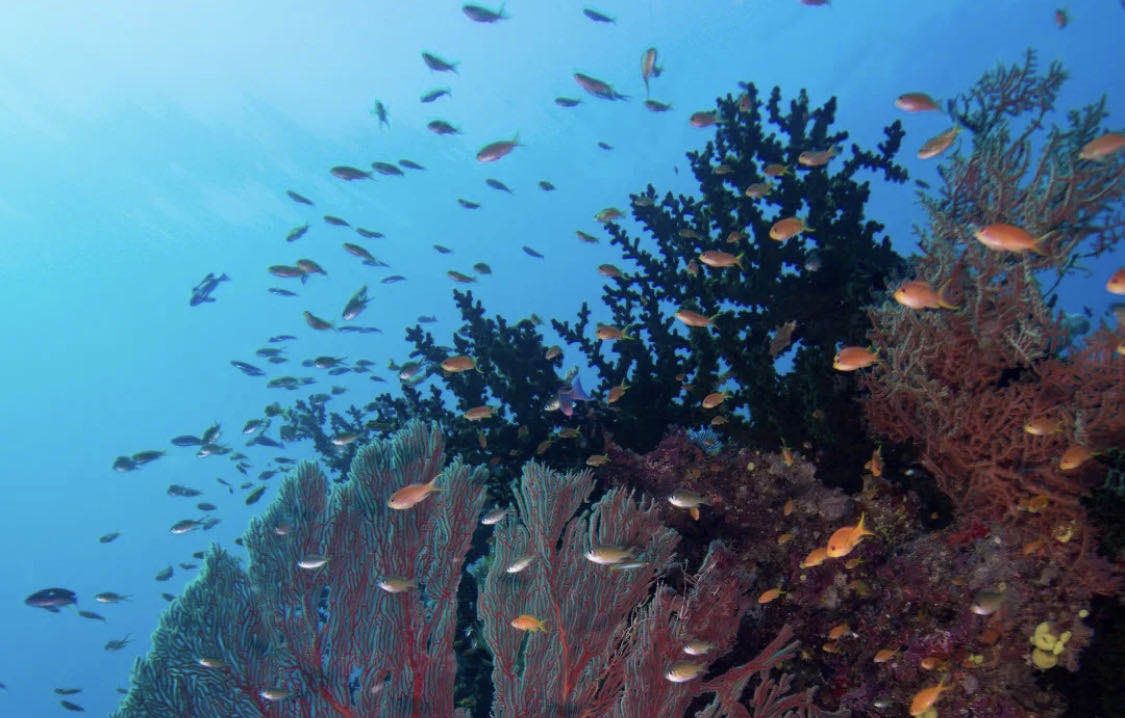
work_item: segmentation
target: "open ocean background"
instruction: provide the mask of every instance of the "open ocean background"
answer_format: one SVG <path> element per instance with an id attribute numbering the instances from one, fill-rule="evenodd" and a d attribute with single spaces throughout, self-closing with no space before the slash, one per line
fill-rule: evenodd
<path id="1" fill-rule="evenodd" d="M 902 92 L 923 90 L 941 100 L 968 89 L 983 71 L 1035 47 L 1043 65 L 1059 59 L 1071 75 L 1058 106 L 1065 111 L 1109 94 L 1110 128 L 1125 126 L 1124 11 L 1119 0 L 1071 1 L 1069 27 L 1055 26 L 1055 3 L 1032 0 L 836 0 L 830 7 L 806 7 L 796 0 L 600 0 L 593 6 L 618 20 L 598 25 L 582 15 L 583 3 L 515 0 L 504 5 L 512 19 L 492 25 L 472 23 L 456 1 L 54 1 L 5 4 L 0 20 L 0 303 L 5 314 L 0 373 L 0 547 L 0 716 L 61 715 L 55 686 L 83 687 L 74 700 L 96 716 L 111 712 L 164 607 L 161 591 L 178 593 L 195 573 L 178 569 L 171 582 L 156 583 L 153 574 L 216 541 L 228 547 L 274 493 L 250 508 L 214 480 L 244 481 L 224 457 L 198 458 L 168 440 L 222 421 L 224 442 L 241 448 L 241 425 L 272 401 L 291 402 L 298 396 L 242 375 L 229 362 L 241 358 L 280 374 L 321 376 L 313 392 L 337 383 L 350 389 L 333 403 L 362 403 L 397 382 L 385 363 L 407 358 L 401 332 L 423 313 L 439 317 L 430 328 L 441 343 L 459 323 L 445 271 L 487 261 L 495 272 L 471 287 L 492 314 L 572 318 L 581 302 L 600 297 L 599 263 L 621 261 L 612 247 L 578 243 L 576 228 L 605 237 L 591 215 L 652 183 L 659 191 L 696 192 L 684 153 L 704 145 L 713 130 L 690 127 L 686 117 L 750 80 L 764 90 L 780 84 L 786 101 L 805 87 L 814 104 L 838 96 L 837 125 L 866 147 L 882 140 L 882 127 L 900 118 L 908 131 L 900 159 L 915 178 L 937 185 L 935 165 L 913 158 L 918 145 L 950 124 L 942 114 L 905 116 L 891 102 Z M 914 248 L 915 186 L 876 182 L 869 215 L 884 222 L 900 253 Z M 305 326 L 302 309 L 335 319 L 348 296 L 366 282 L 373 301 L 358 324 L 379 326 L 384 334 L 320 334 Z M 1104 280 L 1123 260 L 1118 252 L 1069 285 L 1059 305 L 1103 318 L 1109 302 Z M 169 483 L 191 484 L 220 506 L 221 524 L 210 532 L 170 535 L 172 522 L 196 516 L 192 500 L 165 496 Z M 106 615 L 106 624 L 28 608 L 23 598 L 49 585 L 77 591 L 80 607 Z M 328 175 L 330 166 L 404 159 L 423 163 L 428 171 L 347 184 Z M 299 368 L 300 359 L 324 354 L 371 359 L 388 385 Z M 653 45 L 666 72 L 653 83 L 652 97 L 675 105 L 664 115 L 644 110 L 639 57 Z M 266 266 L 316 258 L 330 274 L 302 286 L 269 276 Z M 360 242 L 408 281 L 391 285 L 338 248 L 342 241 Z M 572 80 L 575 70 L 607 80 L 632 99 L 607 103 L 587 96 Z M 274 334 L 297 334 L 289 364 L 274 368 L 253 355 Z M 130 474 L 111 471 L 113 457 L 145 449 L 166 449 L 169 455 Z M 495 165 L 474 160 L 481 145 L 518 134 L 523 147 Z M 208 272 L 229 274 L 209 304 L 189 308 L 190 289 Z M 366 241 L 320 220 L 326 212 L 387 235 Z M 431 73 L 419 56 L 424 49 L 460 63 L 457 75 Z M 461 136 L 437 137 L 424 126 L 436 117 L 462 128 Z M 128 604 L 95 605 L 92 594 L 108 590 L 133 595 Z M 390 108 L 389 129 L 368 113 L 377 98 Z M 419 95 L 441 85 L 453 96 L 422 105 Z M 105 642 L 129 635 L 133 642 L 119 653 L 102 650 Z M 515 191 L 509 196 L 484 185 L 485 177 L 499 178 Z M 292 245 L 284 236 L 307 220 L 310 232 Z M 269 285 L 297 289 L 300 299 L 271 296 Z M 286 188 L 314 199 L 315 208 L 292 203 Z M 292 445 L 283 453 L 296 459 L 311 455 L 311 446 Z M 573 110 L 552 103 L 559 95 L 583 98 Z M 250 477 L 264 466 L 265 451 L 244 449 L 257 463 Z M 457 206 L 457 196 L 483 203 L 474 213 Z M 97 537 L 115 529 L 123 535 L 106 546 Z M 546 255 L 536 260 L 519 250 L 526 243 Z M 430 248 L 436 242 L 455 250 L 445 257 Z M 556 193 L 537 189 L 542 178 L 557 186 Z"/>

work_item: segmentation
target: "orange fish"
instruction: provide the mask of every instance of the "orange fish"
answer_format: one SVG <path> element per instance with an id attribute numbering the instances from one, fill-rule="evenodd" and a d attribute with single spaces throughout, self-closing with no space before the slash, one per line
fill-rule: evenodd
<path id="1" fill-rule="evenodd" d="M 941 154 L 951 146 L 958 136 L 960 131 L 960 127 L 955 125 L 949 129 L 927 140 L 918 151 L 917 155 L 919 159 L 930 159 Z"/>
<path id="2" fill-rule="evenodd" d="M 406 510 L 412 508 L 424 500 L 431 494 L 441 490 L 436 485 L 437 477 L 428 482 L 410 484 L 394 492 L 387 502 L 388 507 L 397 510 Z"/>
<path id="3" fill-rule="evenodd" d="M 1019 227 L 1004 223 L 995 223 L 983 227 L 974 232 L 975 238 L 988 248 L 993 250 L 1020 253 L 1026 251 L 1032 251 L 1038 254 L 1045 254 L 1038 241 L 1025 230 Z"/>
<path id="4" fill-rule="evenodd" d="M 697 328 L 711 326 L 714 319 L 718 314 L 711 317 L 707 317 L 697 312 L 686 309 L 680 309 L 674 314 L 677 319 L 690 327 Z"/>
<path id="5" fill-rule="evenodd" d="M 1082 146 L 1079 156 L 1081 159 L 1093 161 L 1103 161 L 1125 148 L 1125 133 L 1108 132 Z"/>
<path id="6" fill-rule="evenodd" d="M 913 717 L 920 716 L 936 703 L 942 693 L 949 688 L 944 679 L 937 685 L 924 688 L 918 691 L 913 698 L 909 708 L 909 715 Z"/>
<path id="7" fill-rule="evenodd" d="M 873 662 L 878 663 L 884 663 L 892 659 L 896 655 L 898 648 L 884 648 L 877 651 L 873 658 Z"/>
<path id="8" fill-rule="evenodd" d="M 756 199 L 760 199 L 769 193 L 773 186 L 768 183 L 764 182 L 754 183 L 746 187 L 744 194 L 747 198 Z"/>
<path id="9" fill-rule="evenodd" d="M 474 358 L 464 355 L 457 355 L 443 360 L 440 365 L 443 370 L 449 373 L 457 373 L 478 368 Z"/>
<path id="10" fill-rule="evenodd" d="M 621 218 L 624 216 L 623 212 L 615 207 L 608 207 L 595 214 L 595 219 L 603 224 L 611 222 Z"/>
<path id="11" fill-rule="evenodd" d="M 826 165 L 837 153 L 837 148 L 832 147 L 826 150 L 812 151 L 801 152 L 798 158 L 798 163 L 803 166 L 808 167 L 818 167 Z"/>
<path id="12" fill-rule="evenodd" d="M 615 386 L 610 389 L 607 396 L 607 403 L 611 404 L 615 403 L 621 399 L 629 387 L 624 383 Z"/>
<path id="13" fill-rule="evenodd" d="M 763 174 L 769 177 L 778 177 L 787 174 L 789 170 L 786 166 L 776 163 L 766 165 L 763 169 Z"/>
<path id="14" fill-rule="evenodd" d="M 777 544 L 780 546 L 786 545 L 794 536 L 792 532 L 787 532 L 778 535 L 776 539 Z"/>
<path id="15" fill-rule="evenodd" d="M 1088 448 L 1075 444 L 1068 447 L 1061 456 L 1059 462 L 1059 468 L 1063 471 L 1070 471 L 1078 468 L 1087 461 L 1093 457 L 1093 453 Z"/>
<path id="16" fill-rule="evenodd" d="M 882 476 L 884 465 L 881 453 L 881 447 L 877 447 L 873 450 L 871 458 L 864 464 L 864 469 L 869 471 L 873 476 L 877 478 Z"/>
<path id="17" fill-rule="evenodd" d="M 1060 428 L 1057 421 L 1044 416 L 1034 418 L 1025 423 L 1023 428 L 1026 433 L 1036 436 L 1043 436 L 1050 435 L 1057 432 Z"/>
<path id="18" fill-rule="evenodd" d="M 1057 8 L 1054 13 L 1054 19 L 1056 24 L 1059 29 L 1065 28 L 1069 22 L 1069 17 L 1067 11 L 1062 8 Z"/>
<path id="19" fill-rule="evenodd" d="M 817 547 L 810 552 L 799 564 L 800 568 L 804 569 L 818 566 L 824 563 L 828 559 L 827 549 L 823 547 Z"/>
<path id="20" fill-rule="evenodd" d="M 1125 295 L 1125 266 L 1116 270 L 1107 281 L 1106 288 L 1110 293 L 1117 295 Z"/>
<path id="21" fill-rule="evenodd" d="M 928 94 L 920 92 L 909 92 L 901 95 L 897 98 L 894 103 L 897 108 L 904 111 L 913 113 L 916 112 L 938 110 L 938 105 Z"/>
<path id="22" fill-rule="evenodd" d="M 778 598 L 784 593 L 780 587 L 776 587 L 767 590 L 760 594 L 757 601 L 760 605 L 768 604 Z"/>
<path id="23" fill-rule="evenodd" d="M 612 325 L 601 324 L 599 323 L 596 328 L 595 334 L 597 338 L 604 341 L 624 340 L 633 339 L 631 335 L 627 334 L 625 330 Z"/>
<path id="24" fill-rule="evenodd" d="M 614 265 L 610 264 L 600 264 L 597 269 L 598 273 L 609 278 L 620 278 L 622 274 L 621 270 Z"/>
<path id="25" fill-rule="evenodd" d="M 461 283 L 472 283 L 477 281 L 475 277 L 470 276 L 456 270 L 447 270 L 447 275 L 456 282 Z"/>
<path id="26" fill-rule="evenodd" d="M 550 346 L 545 353 L 545 359 L 549 361 L 562 355 L 562 350 L 560 346 L 556 345 Z"/>
<path id="27" fill-rule="evenodd" d="M 329 322 L 315 315 L 308 311 L 304 311 L 303 314 L 307 324 L 312 328 L 318 330 L 323 330 L 332 329 L 333 325 Z"/>
<path id="28" fill-rule="evenodd" d="M 547 628 L 545 622 L 535 617 L 528 614 L 522 614 L 514 618 L 510 623 L 511 626 L 519 630 L 531 632 L 546 632 Z"/>
<path id="29" fill-rule="evenodd" d="M 770 238 L 775 241 L 782 242 L 804 231 L 811 231 L 813 230 L 804 223 L 803 219 L 794 217 L 780 219 L 773 224 L 769 232 Z"/>
<path id="30" fill-rule="evenodd" d="M 729 420 L 726 416 L 718 415 L 714 417 L 709 422 L 711 426 L 719 426 L 727 424 Z"/>
<path id="31" fill-rule="evenodd" d="M 902 305 L 912 309 L 955 309 L 958 305 L 951 304 L 943 295 L 942 290 L 937 290 L 926 280 L 911 280 L 903 283 L 893 294 L 895 301 Z"/>
<path id="32" fill-rule="evenodd" d="M 827 542 L 827 557 L 838 558 L 848 555 L 866 536 L 874 536 L 875 534 L 867 529 L 865 522 L 865 514 L 861 514 L 861 517 L 857 525 L 843 527 L 834 532 Z"/>
<path id="33" fill-rule="evenodd" d="M 715 109 L 711 111 L 697 111 L 690 116 L 689 121 L 692 126 L 699 128 L 704 128 L 715 125 L 718 121 L 718 113 Z"/>
<path id="34" fill-rule="evenodd" d="M 726 242 L 729 244 L 737 244 L 748 238 L 747 234 L 743 232 L 735 230 L 733 230 L 727 235 Z M 740 258 L 743 255 L 739 255 Z"/>
<path id="35" fill-rule="evenodd" d="M 713 268 L 726 268 L 736 266 L 742 269 L 742 264 L 743 254 L 734 255 L 724 251 L 718 250 L 709 250 L 699 254 L 699 260 L 704 264 Z"/>
<path id="36" fill-rule="evenodd" d="M 471 408 L 463 413 L 463 417 L 470 421 L 480 421 L 492 417 L 495 412 L 495 408 L 487 405 L 483 405 Z"/>
<path id="37" fill-rule="evenodd" d="M 796 461 L 792 450 L 788 447 L 783 445 L 781 449 L 781 455 L 783 463 L 788 467 L 792 467 Z"/>
<path id="38" fill-rule="evenodd" d="M 693 277 L 698 276 L 700 270 L 698 262 L 694 258 L 688 262 L 686 269 L 689 275 Z"/>
<path id="39" fill-rule="evenodd" d="M 827 637 L 831 640 L 837 640 L 851 633 L 849 625 L 847 622 L 843 622 L 832 627 L 828 632 Z"/>
<path id="40" fill-rule="evenodd" d="M 865 348 L 856 346 L 848 346 L 841 349 L 834 358 L 833 364 L 833 368 L 839 371 L 854 371 L 871 366 L 877 361 L 877 354 Z"/>
<path id="41" fill-rule="evenodd" d="M 795 508 L 795 504 L 793 499 L 789 498 L 783 506 L 782 511 L 784 517 L 790 516 L 793 512 Z"/>
<path id="42" fill-rule="evenodd" d="M 710 409 L 720 406 L 730 395 L 726 392 L 714 392 L 704 397 L 701 403 L 702 408 L 706 409 Z"/>
<path id="43" fill-rule="evenodd" d="M 602 453 L 604 454 L 598 454 L 592 455 L 586 459 L 586 465 L 592 467 L 598 467 L 603 466 L 609 462 L 608 454 Z"/>

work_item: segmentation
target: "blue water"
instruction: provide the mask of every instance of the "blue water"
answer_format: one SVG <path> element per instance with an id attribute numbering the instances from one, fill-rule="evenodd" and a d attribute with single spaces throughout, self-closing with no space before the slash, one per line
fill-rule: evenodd
<path id="1" fill-rule="evenodd" d="M 1053 3 L 1027 0 L 902 2 L 838 0 L 829 7 L 805 7 L 796 0 L 599 1 L 616 24 L 594 24 L 577 3 L 513 1 L 505 6 L 512 19 L 491 26 L 469 22 L 456 2 L 149 2 L 7 3 L 0 28 L 0 296 L 5 315 L 0 457 L 3 484 L 0 580 L 0 716 L 35 716 L 62 713 L 52 687 L 83 687 L 74 700 L 95 715 L 110 712 L 165 603 L 161 591 L 178 592 L 194 573 L 178 569 L 169 583 L 155 583 L 154 573 L 217 540 L 229 546 L 256 507 L 247 507 L 214 481 L 242 479 L 222 456 L 202 459 L 167 442 L 221 420 L 228 442 L 266 403 L 296 398 L 236 372 L 231 358 L 270 367 L 253 353 L 273 334 L 295 333 L 290 363 L 270 372 L 307 375 L 299 359 L 323 354 L 372 359 L 387 379 L 386 361 L 406 358 L 402 332 L 419 314 L 436 314 L 435 336 L 444 343 L 457 318 L 445 272 L 486 260 L 495 272 L 472 287 L 492 313 L 571 318 L 581 301 L 599 298 L 598 263 L 621 261 L 611 247 L 579 244 L 574 229 L 602 235 L 591 215 L 652 183 L 660 190 L 695 191 L 683 154 L 711 137 L 686 119 L 747 79 L 764 89 L 780 84 L 787 99 L 806 87 L 814 104 L 838 95 L 837 125 L 866 147 L 882 139 L 882 126 L 902 118 L 908 132 L 902 157 L 915 179 L 936 180 L 935 166 L 913 159 L 913 149 L 949 123 L 940 116 L 901 116 L 891 103 L 903 91 L 924 90 L 941 99 L 965 89 L 996 62 L 1018 62 L 1027 46 L 1064 63 L 1071 76 L 1058 106 L 1075 107 L 1108 93 L 1112 128 L 1124 125 L 1121 38 L 1125 14 L 1117 0 L 1071 2 L 1071 25 L 1056 28 Z M 912 224 L 923 221 L 910 185 L 876 184 L 868 215 L 885 221 L 897 250 L 913 250 Z M 381 327 L 383 335 L 315 333 L 303 323 L 302 309 L 335 319 L 348 296 L 366 282 L 374 301 L 358 323 Z M 207 534 L 169 535 L 172 522 L 195 515 L 194 500 L 166 497 L 169 483 L 191 484 L 221 506 L 222 524 Z M 80 606 L 106 615 L 106 624 L 27 608 L 22 601 L 32 591 L 57 584 L 78 591 Z M 347 184 L 328 175 L 330 166 L 404 159 L 424 164 L 428 171 Z M 1063 305 L 1103 312 L 1109 301 L 1101 286 L 1121 254 L 1091 267 L 1091 277 L 1068 285 Z M 652 96 L 675 106 L 660 116 L 644 110 L 639 57 L 653 45 L 667 72 L 654 82 Z M 299 288 L 264 271 L 307 255 L 330 274 Z M 392 286 L 339 248 L 341 241 L 360 242 L 409 280 Z M 571 77 L 576 70 L 606 79 L 632 100 L 606 103 L 585 95 Z M 113 457 L 149 448 L 169 450 L 169 455 L 131 474 L 112 472 Z M 230 274 L 211 304 L 189 308 L 190 289 L 208 272 Z M 481 145 L 517 134 L 523 146 L 495 165 L 473 159 Z M 325 212 L 385 233 L 386 239 L 366 240 L 322 222 Z M 362 403 L 387 386 L 345 377 L 333 382 L 351 388 L 344 399 Z M 419 58 L 423 49 L 459 62 L 457 75 L 432 73 Z M 130 603 L 101 607 L 89 597 L 105 589 L 133 595 Z M 424 125 L 439 117 L 463 129 L 461 136 L 436 137 Z M 382 129 L 368 111 L 377 98 L 390 108 L 390 127 Z M 419 95 L 445 85 L 453 96 L 421 105 Z M 104 652 L 104 642 L 130 635 L 134 642 L 121 652 Z M 287 231 L 308 221 L 312 229 L 295 244 L 284 242 Z M 269 285 L 299 289 L 300 299 L 270 296 Z M 289 187 L 317 201 L 313 209 L 289 201 Z M 558 95 L 583 99 L 573 110 L 554 105 Z M 514 189 L 509 196 L 484 185 L 489 176 Z M 457 196 L 483 203 L 477 212 L 458 207 Z M 105 546 L 96 538 L 115 529 L 124 533 Z M 534 260 L 519 249 L 526 243 L 546 255 Z M 558 186 L 551 194 L 535 187 L 542 178 Z M 434 242 L 454 248 L 454 255 L 438 255 Z M 290 447 L 289 456 L 309 455 L 309 447 Z"/>

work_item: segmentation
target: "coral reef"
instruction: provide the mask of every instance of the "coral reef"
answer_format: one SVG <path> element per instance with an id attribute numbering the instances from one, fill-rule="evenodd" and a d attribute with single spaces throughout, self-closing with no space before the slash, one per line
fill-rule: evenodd
<path id="1" fill-rule="evenodd" d="M 454 653 L 457 589 L 463 574 L 461 568 L 483 501 L 483 470 L 471 470 L 455 459 L 446 466 L 442 438 L 436 429 L 415 421 L 390 440 L 365 447 L 356 453 L 347 481 L 333 487 L 315 464 L 305 463 L 287 478 L 268 512 L 253 521 L 244 541 L 251 558 L 248 572 L 218 547 L 209 553 L 201 576 L 168 609 L 154 637 L 152 653 L 135 666 L 133 685 L 116 716 L 263 716 L 336 715 L 352 717 L 383 715 L 410 716 L 453 715 Z M 386 498 L 403 485 L 434 480 L 444 496 L 407 511 L 391 511 Z M 378 587 L 386 581 L 399 581 L 413 589 L 393 592 Z"/>
<path id="2" fill-rule="evenodd" d="M 249 571 L 217 546 L 208 555 L 203 573 L 168 609 L 155 636 L 151 654 L 136 664 L 132 687 L 116 716 L 465 716 L 454 704 L 455 663 L 453 635 L 462 562 L 483 506 L 482 469 L 471 470 L 456 459 L 445 466 L 443 439 L 436 427 L 414 421 L 391 439 L 358 450 L 346 482 L 333 486 L 315 465 L 305 462 L 285 482 L 277 499 L 248 530 Z M 563 475 L 529 463 L 515 492 L 517 505 L 499 525 L 478 601 L 482 638 L 493 657 L 494 715 L 545 716 L 680 716 L 698 702 L 699 714 L 778 718 L 784 715 L 829 716 L 813 703 L 813 689 L 792 693 L 793 676 L 771 674 L 797 651 L 785 626 L 750 660 L 735 665 L 727 658 L 746 608 L 746 580 L 729 550 L 714 542 L 697 572 L 681 575 L 677 587 L 659 579 L 671 569 L 677 534 L 661 525 L 654 503 L 613 489 L 590 506 L 594 483 L 590 473 Z M 393 510 L 389 498 L 433 481 L 440 495 Z M 590 552 L 621 549 L 630 555 L 597 562 L 586 558 Z M 692 640 L 708 643 L 692 661 L 682 648 Z M 744 690 L 755 676 L 759 686 L 743 705 Z M 541 633 L 519 630 L 535 628 L 541 619 L 551 622 Z M 531 563 L 518 572 L 509 569 L 521 557 Z"/>
<path id="3" fill-rule="evenodd" d="M 954 155 L 943 168 L 944 186 L 938 195 L 922 199 L 931 221 L 921 238 L 923 253 L 915 262 L 916 277 L 946 288 L 956 309 L 921 311 L 889 303 L 872 310 L 872 343 L 882 359 L 865 378 L 865 413 L 874 432 L 917 447 L 919 460 L 953 502 L 957 526 L 964 537 L 982 536 L 1000 524 L 1011 551 L 1040 556 L 1061 571 L 1058 601 L 1067 605 L 1087 603 L 1091 591 L 1105 592 L 1115 585 L 1109 566 L 1095 555 L 1096 541 L 1080 499 L 1099 483 L 1105 468 L 1089 456 L 1125 443 L 1125 365 L 1114 353 L 1121 338 L 1105 327 L 1074 343 L 1061 313 L 1053 312 L 1054 297 L 1041 286 L 1046 274 L 1066 275 L 1082 256 L 1095 256 L 1114 247 L 1125 232 L 1125 164 L 1120 157 L 1101 163 L 1078 159 L 1080 149 L 1098 134 L 1105 101 L 1070 114 L 1066 127 L 1045 127 L 1065 75 L 1056 64 L 1040 75 L 1033 53 L 1022 64 L 989 72 L 958 104 L 974 132 L 971 153 Z M 1013 224 L 1042 239 L 1034 252 L 1008 252 L 991 249 L 974 240 L 974 228 L 998 222 Z M 1068 451 L 1080 461 L 1063 460 Z"/>

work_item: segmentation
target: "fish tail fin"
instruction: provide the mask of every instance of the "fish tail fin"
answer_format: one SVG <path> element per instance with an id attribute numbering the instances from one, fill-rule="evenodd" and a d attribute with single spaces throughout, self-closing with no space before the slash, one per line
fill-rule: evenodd
<path id="1" fill-rule="evenodd" d="M 939 307 L 945 309 L 957 309 L 960 305 L 949 301 L 946 295 L 946 291 L 948 288 L 951 280 L 948 281 L 939 288 L 937 294 L 937 298 Z"/>
<path id="2" fill-rule="evenodd" d="M 218 278 L 218 282 L 226 281 L 230 281 L 230 280 L 229 276 L 225 273 L 224 273 Z"/>
<path id="3" fill-rule="evenodd" d="M 442 487 L 437 486 L 437 482 L 441 475 L 436 476 L 427 483 L 427 487 L 429 491 L 437 493 L 444 491 Z"/>
<path id="4" fill-rule="evenodd" d="M 302 272 L 300 276 L 300 280 L 303 285 L 307 282 L 308 274 L 307 272 Z"/>
<path id="5" fill-rule="evenodd" d="M 744 252 L 737 254 L 735 261 L 736 266 L 740 269 L 744 269 L 742 262 L 746 253 Z"/>

